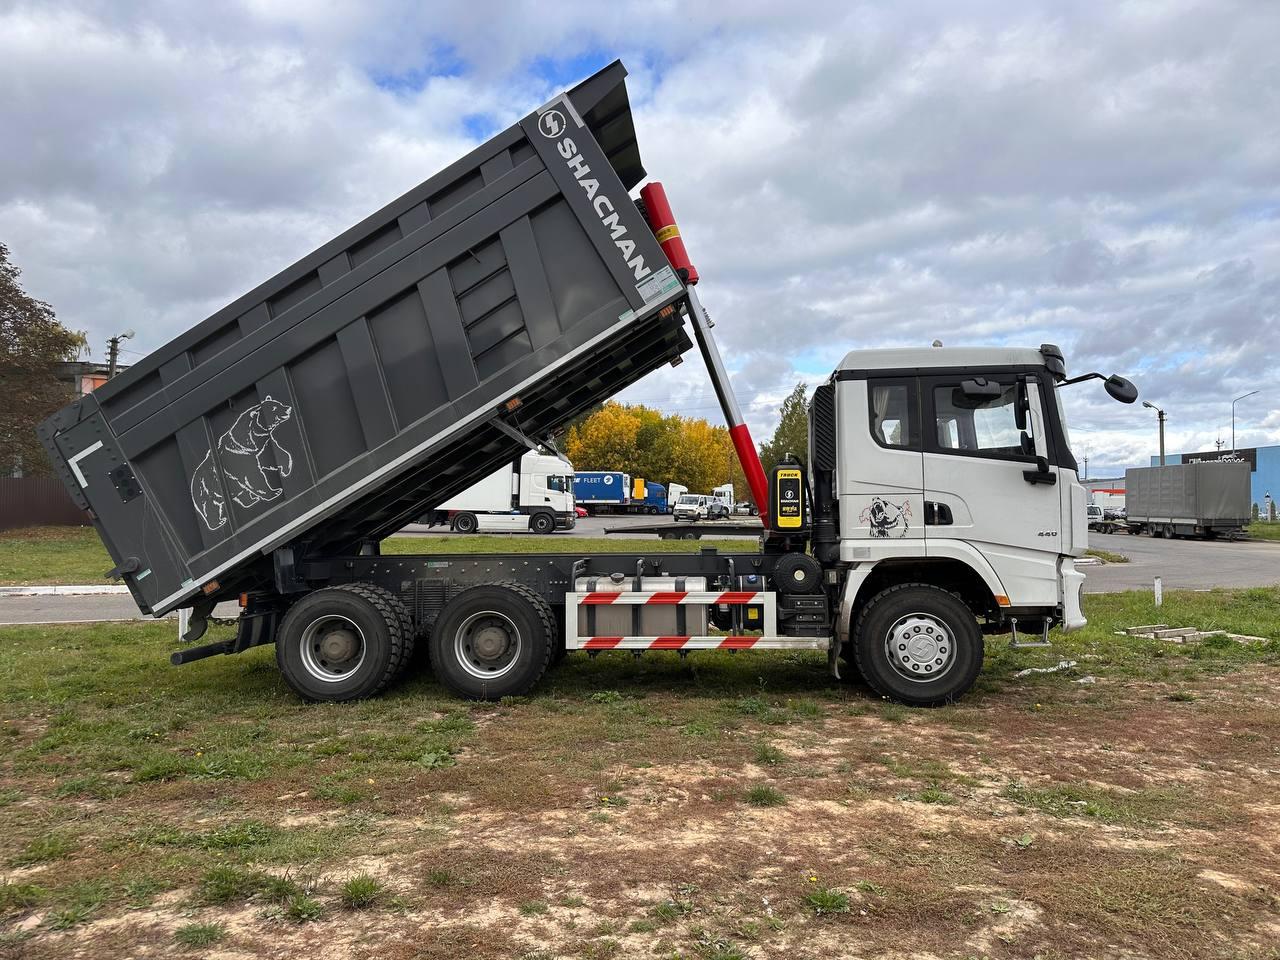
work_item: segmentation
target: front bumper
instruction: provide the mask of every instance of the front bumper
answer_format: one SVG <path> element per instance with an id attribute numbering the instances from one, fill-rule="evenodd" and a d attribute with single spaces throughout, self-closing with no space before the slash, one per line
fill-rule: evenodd
<path id="1" fill-rule="evenodd" d="M 1086 625 L 1088 621 L 1083 612 L 1082 597 L 1085 574 L 1076 568 L 1074 558 L 1070 557 L 1062 557 L 1059 561 L 1059 579 L 1061 586 L 1062 625 L 1064 632 L 1071 632 L 1080 629 Z"/>
<path id="2" fill-rule="evenodd" d="M 567 515 L 558 515 L 556 521 L 556 529 L 573 529 L 576 525 L 577 518 L 575 513 Z"/>

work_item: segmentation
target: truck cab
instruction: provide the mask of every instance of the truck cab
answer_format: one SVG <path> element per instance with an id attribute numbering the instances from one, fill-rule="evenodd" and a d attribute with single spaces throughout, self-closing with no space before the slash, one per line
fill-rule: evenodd
<path id="1" fill-rule="evenodd" d="M 1032 629 L 1043 638 L 1056 623 L 1071 631 L 1086 624 L 1080 601 L 1084 578 L 1073 563 L 1087 548 L 1086 491 L 1079 481 L 1057 389 L 1066 376 L 1061 351 L 1048 344 L 1039 350 L 1011 348 L 934 348 L 866 350 L 847 353 L 828 383 L 818 388 L 810 412 L 816 503 L 827 495 L 837 537 L 814 538 L 818 555 L 843 570 L 841 630 L 857 631 L 851 619 L 883 591 L 910 584 L 932 586 L 960 598 L 990 634 Z M 917 667 L 928 676 L 947 667 L 955 645 L 928 665 L 907 663 L 908 677 Z M 918 627 L 933 616 L 922 607 Z"/>
<path id="2" fill-rule="evenodd" d="M 572 529 L 576 523 L 573 465 L 560 457 L 529 450 L 515 464 L 508 464 L 466 490 L 444 502 L 426 517 L 429 525 L 446 524 L 455 532 L 465 534 L 480 532 L 531 532 L 545 534 L 560 529 Z"/>

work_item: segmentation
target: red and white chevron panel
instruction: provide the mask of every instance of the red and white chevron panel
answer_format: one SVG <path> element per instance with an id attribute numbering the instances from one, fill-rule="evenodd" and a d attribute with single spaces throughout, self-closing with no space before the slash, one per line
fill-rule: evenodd
<path id="1" fill-rule="evenodd" d="M 670 650 L 714 649 L 742 650 L 749 649 L 806 649 L 825 650 L 829 642 L 828 638 L 745 635 L 731 636 L 688 636 L 632 637 L 614 636 L 577 637 L 577 649 L 594 650 Z"/>
<path id="2" fill-rule="evenodd" d="M 745 605 L 765 602 L 767 592 L 745 591 L 656 591 L 651 593 L 639 592 L 619 592 L 597 591 L 595 592 L 571 594 L 579 605 Z"/>

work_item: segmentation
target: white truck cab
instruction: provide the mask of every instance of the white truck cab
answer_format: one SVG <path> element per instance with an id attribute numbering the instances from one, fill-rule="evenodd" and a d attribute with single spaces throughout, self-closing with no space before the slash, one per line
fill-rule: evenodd
<path id="1" fill-rule="evenodd" d="M 550 533 L 557 529 L 572 529 L 576 523 L 572 464 L 560 457 L 529 450 L 514 464 L 507 465 L 436 508 L 429 519 L 431 524 L 448 524 L 453 531 L 465 534 L 480 532 L 519 532 Z"/>
<path id="2" fill-rule="evenodd" d="M 1087 548 L 1086 490 L 1079 482 L 1057 389 L 1067 382 L 1061 351 L 1049 344 L 1041 348 L 928 348 L 851 351 L 814 397 L 810 420 L 816 506 L 828 498 L 835 536 L 814 536 L 817 560 L 842 570 L 842 612 L 835 622 L 847 640 L 857 632 L 859 612 L 894 586 L 929 587 L 959 597 L 982 624 L 983 633 L 1034 632 L 1045 642 L 1051 625 L 1074 631 L 1087 623 L 1080 604 L 1084 576 L 1073 563 Z M 949 669 L 952 649 L 904 640 L 896 665 L 918 682 Z M 947 629 L 922 607 L 909 627 L 913 633 Z"/>

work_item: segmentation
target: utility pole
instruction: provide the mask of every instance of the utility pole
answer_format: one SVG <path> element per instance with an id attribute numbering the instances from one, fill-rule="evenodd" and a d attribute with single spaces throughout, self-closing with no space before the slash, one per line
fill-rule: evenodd
<path id="1" fill-rule="evenodd" d="M 1158 416 L 1159 444 L 1159 462 L 1160 466 L 1165 466 L 1165 424 L 1167 417 L 1165 411 L 1148 401 L 1144 401 L 1142 406 L 1155 410 Z"/>
<path id="2" fill-rule="evenodd" d="M 1236 403 L 1260 392 L 1259 390 L 1255 390 L 1234 399 L 1231 404 L 1232 416 L 1231 443 L 1231 451 L 1234 458 L 1236 452 L 1235 431 L 1235 407 Z"/>
<path id="3" fill-rule="evenodd" d="M 117 374 L 120 343 L 123 340 L 130 339 L 135 336 L 135 330 L 129 329 L 122 334 L 109 338 L 108 342 L 109 348 L 109 364 L 108 379 L 112 379 Z"/>
<path id="4" fill-rule="evenodd" d="M 1089 457 L 1087 453 L 1083 457 L 1084 476 L 1083 478 L 1086 482 L 1088 479 L 1088 469 Z"/>
<path id="5" fill-rule="evenodd" d="M 1220 453 L 1222 447 L 1225 443 L 1225 441 L 1219 437 L 1219 438 L 1214 441 L 1215 443 L 1216 450 Z"/>

